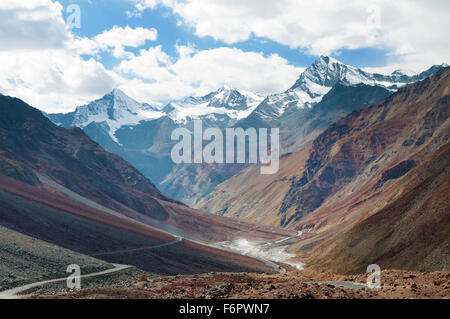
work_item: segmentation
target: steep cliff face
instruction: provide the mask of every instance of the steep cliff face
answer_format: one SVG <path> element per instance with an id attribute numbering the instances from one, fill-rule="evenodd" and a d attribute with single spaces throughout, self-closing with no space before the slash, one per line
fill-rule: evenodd
<path id="1" fill-rule="evenodd" d="M 302 217 L 315 211 L 329 198 L 339 193 L 345 197 L 352 193 L 363 192 L 369 181 L 380 178 L 382 182 L 393 180 L 407 172 L 413 166 L 414 154 L 426 148 L 425 154 L 417 157 L 419 162 L 426 154 L 430 155 L 448 141 L 449 119 L 449 69 L 410 87 L 401 89 L 395 94 L 379 104 L 353 112 L 352 114 L 333 124 L 312 143 L 312 150 L 301 178 L 294 181 L 281 206 L 280 213 L 289 215 L 284 222 L 285 225 L 300 221 Z"/>
<path id="2" fill-rule="evenodd" d="M 272 225 L 277 224 L 289 228 L 302 230 L 304 234 L 300 242 L 290 247 L 289 251 L 297 253 L 308 265 L 347 272 L 361 271 L 372 262 L 388 267 L 428 270 L 438 270 L 448 266 L 449 218 L 445 212 L 450 211 L 448 180 L 448 146 L 450 134 L 450 67 L 433 76 L 413 85 L 403 88 L 380 103 L 354 111 L 349 115 L 331 125 L 309 145 L 301 150 L 284 156 L 280 162 L 280 172 L 271 176 L 259 177 L 257 170 L 248 169 L 222 184 L 201 203 L 202 207 L 217 213 Z"/>
<path id="3" fill-rule="evenodd" d="M 141 212 L 159 220 L 166 220 L 168 215 L 156 199 L 170 200 L 159 192 L 153 184 L 138 171 L 118 156 L 105 151 L 97 144 L 88 138 L 80 128 L 74 128 L 64 129 L 53 124 L 39 112 L 17 99 L 1 96 L 0 101 L 1 122 L 0 127 L 1 132 L 0 147 L 2 151 L 1 161 L 3 169 L 1 173 L 35 185 L 40 184 L 39 180 L 33 171 L 48 176 L 77 193 L 112 208 L 117 208 L 118 204 L 114 205 L 112 200 Z M 139 199 L 138 193 L 147 194 Z M 10 169 L 13 162 L 15 170 Z"/>
<path id="4" fill-rule="evenodd" d="M 34 186 L 38 189 L 46 191 L 61 192 L 59 188 L 63 187 L 79 196 L 83 197 L 82 201 L 89 200 L 106 208 L 157 227 L 197 239 L 210 240 L 222 240 L 232 238 L 241 232 L 260 233 L 262 237 L 278 236 L 269 230 L 258 231 L 258 227 L 250 225 L 241 227 L 237 222 L 191 209 L 161 194 L 157 188 L 140 172 L 119 156 L 107 152 L 85 134 L 81 129 L 73 127 L 66 129 L 54 124 L 37 110 L 15 98 L 0 96 L 0 175 L 5 175 Z"/>
<path id="5" fill-rule="evenodd" d="M 305 159 L 309 156 L 304 147 L 309 144 L 327 128 L 330 124 L 357 109 L 374 104 L 389 96 L 390 92 L 381 87 L 364 85 L 348 86 L 338 84 L 323 97 L 322 101 L 310 109 L 288 114 L 281 118 L 276 125 L 280 127 L 280 140 L 282 148 L 286 152 L 280 161 L 280 169 L 278 173 L 272 176 L 261 176 L 257 167 L 250 167 L 237 174 L 244 168 L 236 165 L 228 165 L 224 167 L 235 174 L 230 179 L 219 185 L 209 194 L 203 197 L 195 206 L 213 213 L 231 217 L 246 218 L 253 216 L 251 220 L 266 224 L 280 221 L 280 217 L 273 213 L 278 211 L 284 196 L 289 188 L 293 178 L 301 177 L 301 172 Z M 269 184 L 271 185 L 269 194 L 265 194 Z M 186 185 L 186 189 L 181 191 L 189 191 L 191 186 Z M 220 171 L 214 169 L 212 173 Z M 287 150 L 296 150 L 291 153 Z M 244 121 L 240 124 L 250 123 Z"/>
<path id="6" fill-rule="evenodd" d="M 326 240 L 318 245 L 307 259 L 314 267 L 330 269 L 339 272 L 364 272 L 369 264 L 378 264 L 384 269 L 409 269 L 429 271 L 434 270 L 444 270 L 450 268 L 450 183 L 450 142 L 429 159 L 413 169 L 402 177 L 384 193 L 384 197 L 389 199 L 384 207 L 380 209 L 374 209 L 374 213 L 367 218 L 358 222 L 348 231 L 331 241 Z M 364 209 L 362 202 L 360 207 L 354 207 L 350 210 L 354 212 Z"/>

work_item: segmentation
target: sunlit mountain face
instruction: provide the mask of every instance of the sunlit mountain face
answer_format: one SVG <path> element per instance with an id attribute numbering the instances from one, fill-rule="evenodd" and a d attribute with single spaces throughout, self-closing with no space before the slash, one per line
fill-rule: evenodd
<path id="1" fill-rule="evenodd" d="M 137 299 L 329 299 L 448 298 L 450 285 L 450 91 L 449 42 L 450 0 L 415 1 L 316 1 L 132 0 L 110 1 L 38 0 L 0 0 L 0 299 Z M 201 302 L 161 303 L 168 317 L 214 317 L 221 309 Z M 224 303 L 224 317 L 255 315 L 283 318 L 271 302 Z"/>
<path id="2" fill-rule="evenodd" d="M 165 106 L 159 107 L 136 101 L 119 89 L 115 89 L 105 96 L 86 105 L 77 107 L 75 111 L 67 114 L 46 114 L 53 122 L 64 127 L 75 126 L 82 128 L 90 137 L 109 151 L 121 155 L 140 170 L 157 185 L 167 195 L 193 205 L 215 187 L 238 172 L 247 165 L 221 165 L 202 167 L 195 165 L 175 165 L 169 155 L 174 143 L 171 139 L 171 132 L 178 127 L 186 127 L 192 129 L 194 120 L 202 120 L 204 127 L 216 127 L 223 129 L 230 127 L 280 127 L 282 152 L 289 152 L 297 149 L 309 142 L 324 130 L 329 124 L 354 110 L 380 101 L 403 86 L 413 83 L 444 67 L 439 65 L 417 75 L 406 75 L 397 71 L 390 75 L 371 74 L 327 56 L 321 56 L 299 76 L 298 80 L 287 91 L 265 97 L 263 95 L 225 86 L 204 96 L 186 98 L 169 102 Z"/>

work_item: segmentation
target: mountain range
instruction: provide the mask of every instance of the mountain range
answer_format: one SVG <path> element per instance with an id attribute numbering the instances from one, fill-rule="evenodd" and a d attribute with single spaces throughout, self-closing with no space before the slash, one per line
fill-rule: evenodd
<path id="1" fill-rule="evenodd" d="M 355 110 L 329 126 L 309 144 L 297 151 L 285 154 L 280 163 L 280 170 L 277 174 L 264 176 L 260 175 L 256 167 L 250 167 L 217 186 L 215 190 L 201 200 L 195 207 L 218 214 L 260 224 L 277 225 L 303 231 L 303 240 L 289 247 L 289 251 L 304 257 L 301 259 L 318 268 L 332 270 L 342 273 L 364 272 L 368 264 L 375 263 L 386 269 L 410 269 L 426 271 L 448 269 L 450 262 L 450 214 L 449 158 L 450 144 L 450 68 L 446 68 L 423 80 L 399 89 L 380 102 L 367 107 Z M 328 101 L 324 98 L 317 106 Z"/>
<path id="2" fill-rule="evenodd" d="M 379 102 L 402 86 L 421 80 L 446 66 L 434 66 L 420 74 L 408 75 L 396 70 L 390 75 L 372 74 L 351 66 L 346 65 L 330 57 L 322 56 L 302 73 L 294 85 L 287 91 L 265 97 L 259 94 L 226 87 L 201 97 L 191 97 L 171 102 L 160 108 L 137 102 L 118 89 L 87 105 L 77 107 L 75 111 L 67 114 L 45 114 L 55 123 L 64 127 L 76 126 L 82 128 L 87 135 L 108 151 L 119 155 L 129 162 L 156 184 L 165 195 L 192 205 L 211 192 L 217 185 L 238 173 L 248 165 L 236 164 L 226 164 L 208 165 L 188 164 L 174 165 L 170 157 L 170 152 L 174 142 L 170 139 L 172 131 L 178 127 L 185 127 L 192 129 L 194 119 L 202 119 L 204 128 L 217 127 L 223 129 L 230 127 L 280 127 L 282 153 L 294 152 L 313 140 L 332 123 L 356 109 Z"/>
<path id="3" fill-rule="evenodd" d="M 39 111 L 18 99 L 0 95 L 0 247 L 1 255 L 0 290 L 33 280 L 66 276 L 66 267 L 77 260 L 85 271 L 105 270 L 112 267 L 111 262 L 136 266 L 143 270 L 158 274 L 202 273 L 210 271 L 273 271 L 272 267 L 260 261 L 202 244 L 218 240 L 230 240 L 242 235 L 260 239 L 268 239 L 291 234 L 292 232 L 274 228 L 248 224 L 195 210 L 165 196 L 144 176 L 136 169 L 117 155 L 109 153 L 88 137 L 80 128 L 72 127 L 66 129 L 54 124 Z M 8 240 L 4 241 L 4 234 L 9 234 Z"/>
<path id="4" fill-rule="evenodd" d="M 16 98 L 0 95 L 0 290 L 35 281 L 65 276 L 66 266 L 75 262 L 86 270 L 94 272 L 113 268 L 112 263 L 126 264 L 156 275 L 196 274 L 208 272 L 282 272 L 302 264 L 313 270 L 335 271 L 342 274 L 366 273 L 367 265 L 375 263 L 384 269 L 401 269 L 425 271 L 448 270 L 450 261 L 450 199 L 449 172 L 450 154 L 450 69 L 443 64 L 416 75 L 407 75 L 398 71 L 386 76 L 368 73 L 328 57 L 319 57 L 288 91 L 266 97 L 226 87 L 201 97 L 193 97 L 171 102 L 162 108 L 135 101 L 118 89 L 68 114 L 45 114 Z M 202 119 L 205 127 L 279 127 L 282 150 L 279 172 L 272 175 L 261 175 L 258 165 L 243 164 L 189 165 L 174 165 L 170 159 L 172 129 L 183 127 L 192 128 L 194 119 Z M 229 247 L 241 247 L 241 253 L 230 251 Z M 259 247 L 253 258 L 250 253 Z"/>

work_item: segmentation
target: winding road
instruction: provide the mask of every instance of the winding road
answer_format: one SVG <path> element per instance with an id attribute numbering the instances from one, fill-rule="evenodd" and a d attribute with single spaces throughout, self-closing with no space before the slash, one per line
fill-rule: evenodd
<path id="1" fill-rule="evenodd" d="M 62 192 L 70 198 L 83 204 L 123 219 L 139 224 L 147 226 L 148 225 L 133 219 L 101 205 L 78 194 L 72 191 L 50 179 L 42 175 L 38 174 L 37 175 L 41 182 L 50 186 Z M 93 257 L 98 257 L 122 253 L 138 251 L 149 249 L 155 249 L 175 244 L 181 241 L 183 238 L 162 230 L 159 230 L 177 238 L 174 240 L 176 241 L 155 246 L 149 247 L 138 248 L 127 250 L 123 250 L 111 252 L 99 253 L 91 255 Z M 249 256 L 260 261 L 272 267 L 276 272 L 285 273 L 286 269 L 268 260 L 262 258 Z M 198 242 L 194 240 L 189 240 L 199 244 L 234 253 L 240 253 L 220 246 L 208 244 L 202 242 Z M 296 235 L 280 239 L 276 243 L 283 242 L 301 236 L 302 232 L 301 231 Z"/>
<path id="2" fill-rule="evenodd" d="M 17 295 L 20 293 L 36 287 L 51 283 L 59 282 L 63 282 L 67 280 L 67 277 L 63 278 L 55 279 L 33 283 L 25 285 L 8 290 L 0 292 L 0 299 L 20 299 L 20 296 Z M 80 278 L 94 277 L 114 273 L 131 267 L 133 266 L 118 264 L 112 264 L 114 268 L 107 270 L 95 273 L 85 275 L 81 275 Z"/>
<path id="3" fill-rule="evenodd" d="M 279 244 L 277 243 L 281 243 L 287 241 L 291 239 L 297 238 L 301 236 L 302 236 L 303 232 L 302 231 L 298 231 L 298 234 L 290 237 L 288 237 L 275 241 L 275 243 Z"/>
<path id="4" fill-rule="evenodd" d="M 65 278 L 61 278 L 38 282 L 25 285 L 1 292 L 0 293 L 0 299 L 17 299 L 19 298 L 18 294 L 20 293 L 36 287 L 51 283 L 66 281 L 67 277 Z M 93 254 L 89 256 L 95 257 L 138 251 L 154 249 L 160 248 L 172 245 L 181 242 L 183 238 L 177 235 L 176 240 L 171 242 L 153 246 L 137 248 L 125 250 L 121 250 L 109 252 Z M 81 275 L 80 278 L 85 278 L 99 276 L 114 273 L 134 266 L 118 264 L 112 264 L 115 268 L 104 271 L 85 275 Z"/>
<path id="5" fill-rule="evenodd" d="M 112 251 L 110 252 L 98 253 L 89 255 L 89 256 L 94 257 L 95 257 L 118 254 L 123 253 L 133 252 L 145 250 L 150 250 L 168 246 L 181 242 L 183 238 L 179 236 L 178 235 L 174 241 L 158 245 L 153 246 L 143 247 L 125 250 Z"/>
<path id="6" fill-rule="evenodd" d="M 224 247 L 224 242 L 220 242 L 222 243 L 217 243 L 213 245 L 209 245 L 204 243 L 199 243 L 205 245 L 206 245 L 222 250 L 230 252 L 236 253 L 247 256 L 260 261 L 269 266 L 273 268 L 275 272 L 282 274 L 287 273 L 286 269 L 272 261 L 261 257 L 245 253 L 244 253 L 238 249 L 228 248 L 230 247 Z M 272 246 L 274 244 L 278 244 L 282 243 L 291 239 L 297 238 L 302 236 L 302 231 L 297 231 L 299 232 L 295 235 L 283 238 L 276 240 L 269 241 L 260 245 L 260 247 Z"/>
<path id="7" fill-rule="evenodd" d="M 140 222 L 109 209 L 73 192 L 59 184 L 43 176 L 38 174 L 38 178 L 44 183 L 61 191 L 72 199 L 94 208 L 101 210 L 107 213 L 139 224 L 148 225 Z M 0 293 L 0 299 L 18 299 L 20 293 L 36 287 L 51 283 L 67 281 L 67 277 L 61 278 L 38 282 L 25 285 L 1 292 Z M 107 252 L 92 254 L 91 257 L 98 257 L 116 254 L 154 249 L 165 247 L 179 243 L 184 239 L 180 236 L 176 236 L 167 232 L 165 232 L 177 238 L 174 241 L 153 246 Z M 112 264 L 115 268 L 104 271 L 85 275 L 81 275 L 81 278 L 85 278 L 99 276 L 114 273 L 131 267 L 133 266 L 118 264 Z M 264 263 L 272 268 L 277 272 L 282 274 L 286 273 L 286 269 L 269 260 L 259 257 L 249 256 Z M 230 252 L 236 253 L 236 251 L 215 245 L 197 242 L 199 244 Z M 301 230 L 297 235 L 284 238 L 274 242 L 277 243 L 281 243 L 290 239 L 296 238 L 302 236 Z"/>

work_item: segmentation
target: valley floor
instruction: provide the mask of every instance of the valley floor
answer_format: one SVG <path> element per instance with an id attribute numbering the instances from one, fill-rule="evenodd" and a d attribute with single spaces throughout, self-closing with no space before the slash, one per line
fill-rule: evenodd
<path id="1" fill-rule="evenodd" d="M 343 275 L 306 269 L 293 271 L 282 274 L 226 273 L 211 273 L 199 275 L 174 276 L 166 277 L 148 277 L 132 272 L 114 283 L 100 287 L 98 281 L 96 287 L 85 288 L 77 291 L 57 290 L 47 290 L 36 291 L 26 298 L 64 299 L 68 298 L 85 299 L 106 299 L 110 298 L 137 299 L 169 299 L 173 298 L 202 299 L 258 299 L 364 299 L 397 298 L 401 299 L 420 298 L 450 299 L 450 271 L 443 271 L 428 273 L 394 270 L 384 270 L 381 277 L 382 289 L 370 289 L 365 287 L 366 275 Z M 134 275 L 134 280 L 126 281 Z"/>

